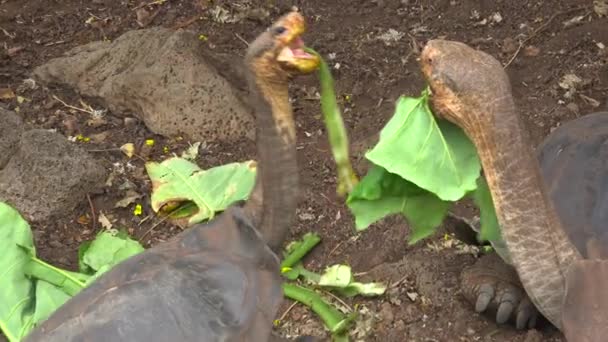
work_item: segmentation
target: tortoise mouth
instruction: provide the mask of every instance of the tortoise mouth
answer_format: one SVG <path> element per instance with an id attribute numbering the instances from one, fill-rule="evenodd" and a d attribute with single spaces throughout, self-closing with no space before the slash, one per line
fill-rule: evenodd
<path id="1" fill-rule="evenodd" d="M 305 46 L 304 42 L 300 36 L 304 31 L 302 28 L 295 34 L 289 38 L 285 45 L 280 51 L 277 57 L 277 61 L 281 64 L 281 66 L 289 70 L 305 74 L 309 73 L 317 69 L 320 63 L 319 57 L 304 50 Z"/>

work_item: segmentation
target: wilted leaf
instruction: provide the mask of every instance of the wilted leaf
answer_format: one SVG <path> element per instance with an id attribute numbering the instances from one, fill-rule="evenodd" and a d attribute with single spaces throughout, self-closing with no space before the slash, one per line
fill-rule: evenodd
<path id="1" fill-rule="evenodd" d="M 0 99 L 7 100 L 9 100 L 15 98 L 15 95 L 11 88 L 0 88 Z"/>
<path id="2" fill-rule="evenodd" d="M 98 221 L 102 226 L 104 229 L 108 230 L 112 228 L 112 224 L 108 218 L 107 218 L 103 212 L 100 212 L 98 217 Z"/>
<path id="3" fill-rule="evenodd" d="M 247 199 L 253 187 L 255 179 L 255 162 L 251 161 L 240 163 L 232 163 L 205 170 L 200 169 L 197 165 L 182 158 L 171 158 L 160 163 L 150 162 L 145 165 L 149 176 L 152 181 L 153 191 L 151 198 L 152 209 L 157 213 L 166 203 L 175 202 L 193 201 L 197 206 L 199 211 L 188 222 L 192 224 L 213 218 L 216 212 L 225 210 L 228 206 L 237 201 Z"/>
<path id="4" fill-rule="evenodd" d="M 608 16 L 608 1 L 606 0 L 594 0 L 593 5 L 594 3 L 594 10 L 596 14 L 600 17 Z"/>
<path id="5" fill-rule="evenodd" d="M 133 156 L 135 151 L 135 147 L 133 143 L 127 143 L 123 145 L 120 148 L 121 151 L 130 158 Z"/>
<path id="6" fill-rule="evenodd" d="M 366 154 L 366 158 L 378 165 L 410 182 L 433 193 L 442 200 L 455 201 L 460 199 L 467 193 L 476 188 L 476 180 L 479 176 L 481 167 L 475 147 L 460 128 L 444 120 L 436 120 L 429 108 L 426 90 L 419 98 L 402 97 L 398 100 L 395 114 L 381 131 L 379 141 L 375 147 Z"/>
<path id="7" fill-rule="evenodd" d="M 199 152 L 199 148 L 201 144 L 201 142 L 196 142 L 188 147 L 182 154 L 181 157 L 182 158 L 189 160 L 195 160 L 197 157 Z"/>
<path id="8" fill-rule="evenodd" d="M 142 195 L 133 190 L 127 190 L 126 194 L 125 195 L 121 200 L 117 201 L 114 207 L 117 208 L 124 208 L 135 202 L 138 199 L 142 197 Z"/>

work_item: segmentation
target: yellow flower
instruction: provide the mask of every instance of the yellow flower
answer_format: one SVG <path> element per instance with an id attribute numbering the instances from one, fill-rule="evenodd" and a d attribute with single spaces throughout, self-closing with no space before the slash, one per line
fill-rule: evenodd
<path id="1" fill-rule="evenodd" d="M 145 142 L 146 145 L 149 146 L 153 146 L 155 142 L 153 139 L 147 139 Z"/>
<path id="2" fill-rule="evenodd" d="M 134 209 L 133 212 L 134 215 L 136 216 L 140 216 L 142 213 L 142 208 L 141 204 L 137 204 Z"/>

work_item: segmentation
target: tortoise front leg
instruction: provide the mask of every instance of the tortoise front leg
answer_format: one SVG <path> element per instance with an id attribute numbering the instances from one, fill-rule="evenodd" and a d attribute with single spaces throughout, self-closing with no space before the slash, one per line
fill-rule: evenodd
<path id="1" fill-rule="evenodd" d="M 466 299 L 475 307 L 475 311 L 490 316 L 494 316 L 495 323 L 502 324 L 513 320 L 517 329 L 535 328 L 539 313 L 527 295 L 514 268 L 506 263 L 494 252 L 483 256 L 472 266 L 465 269 L 461 275 L 461 288 Z"/>

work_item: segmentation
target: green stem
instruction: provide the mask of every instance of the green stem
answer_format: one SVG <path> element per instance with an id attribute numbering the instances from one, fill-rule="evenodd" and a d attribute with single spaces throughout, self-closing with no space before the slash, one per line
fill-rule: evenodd
<path id="1" fill-rule="evenodd" d="M 346 326 L 341 323 L 347 318 L 342 313 L 327 303 L 315 292 L 309 289 L 296 285 L 285 283 L 283 285 L 284 296 L 308 306 L 316 314 L 320 317 L 326 327 L 333 333 L 339 333 L 336 328 L 341 328 L 345 330 Z"/>
<path id="2" fill-rule="evenodd" d="M 281 269 L 290 268 L 297 264 L 304 256 L 318 244 L 321 240 L 320 236 L 316 234 L 312 233 L 308 233 L 303 236 L 302 241 L 298 242 L 281 263 Z"/>
<path id="3" fill-rule="evenodd" d="M 318 284 L 320 280 L 321 276 L 321 275 L 315 272 L 310 271 L 306 269 L 302 266 L 299 266 L 298 269 L 299 275 L 309 281 L 315 283 L 313 284 Z"/>
<path id="4" fill-rule="evenodd" d="M 85 287 L 85 283 L 78 278 L 88 277 L 86 275 L 62 270 L 51 265 L 39 259 L 34 257 L 26 265 L 24 271 L 25 274 L 36 279 L 40 279 L 59 287 L 62 291 L 71 296 L 76 295 L 81 289 Z"/>
<path id="5" fill-rule="evenodd" d="M 349 159 L 349 149 L 348 138 L 340 110 L 337 103 L 334 88 L 334 82 L 328 65 L 318 53 L 309 47 L 304 48 L 309 53 L 314 54 L 320 58 L 319 74 L 321 93 L 321 107 L 330 144 L 337 168 L 338 176 L 338 193 L 342 196 L 352 191 L 353 187 L 357 184 L 358 180 Z"/>

